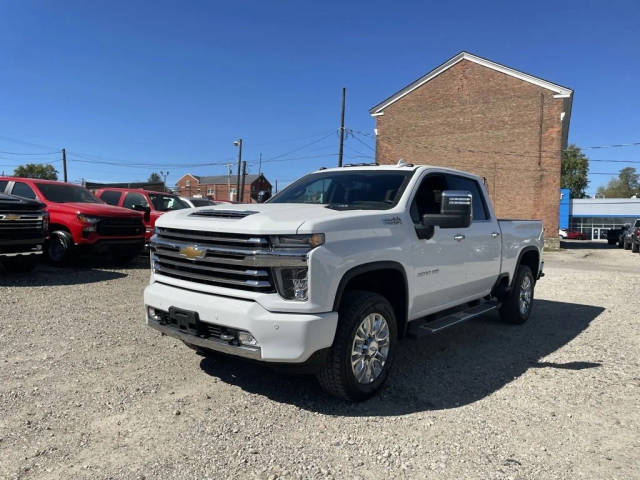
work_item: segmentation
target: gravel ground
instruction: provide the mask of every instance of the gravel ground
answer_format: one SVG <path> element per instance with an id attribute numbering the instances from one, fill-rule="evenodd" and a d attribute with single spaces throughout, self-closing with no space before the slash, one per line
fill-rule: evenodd
<path id="1" fill-rule="evenodd" d="M 640 256 L 625 251 L 587 243 L 572 243 L 569 250 L 546 254 L 546 276 L 538 285 L 533 317 L 524 326 L 508 326 L 490 314 L 435 337 L 405 341 L 388 384 L 379 396 L 363 404 L 348 404 L 324 395 L 312 377 L 287 376 L 236 359 L 203 359 L 179 342 L 156 333 L 143 325 L 142 292 L 149 274 L 144 261 L 127 269 L 100 267 L 60 270 L 45 265 L 31 274 L 0 278 L 0 478 L 87 479 L 323 478 L 634 479 L 640 478 L 640 350 L 639 322 Z"/>

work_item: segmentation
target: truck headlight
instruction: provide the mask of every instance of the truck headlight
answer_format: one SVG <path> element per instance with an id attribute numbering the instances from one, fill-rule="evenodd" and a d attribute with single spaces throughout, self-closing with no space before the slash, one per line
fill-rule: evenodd
<path id="1" fill-rule="evenodd" d="M 315 234 L 285 235 L 277 235 L 271 236 L 271 242 L 274 248 L 314 248 L 323 244 L 324 244 L 325 238 L 324 233 L 317 233 Z"/>
<path id="2" fill-rule="evenodd" d="M 306 301 L 308 298 L 308 271 L 307 267 L 283 267 L 281 268 L 274 268 L 274 272 L 276 281 L 276 287 L 280 296 L 288 300 Z"/>
<path id="3" fill-rule="evenodd" d="M 96 224 L 100 221 L 99 217 L 85 215 L 79 212 L 77 215 L 78 220 L 84 224 L 82 228 L 82 232 L 96 232 Z"/>

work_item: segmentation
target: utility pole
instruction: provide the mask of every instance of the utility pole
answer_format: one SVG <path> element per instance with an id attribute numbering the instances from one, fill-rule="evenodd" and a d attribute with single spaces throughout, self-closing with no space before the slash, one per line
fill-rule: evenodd
<path id="1" fill-rule="evenodd" d="M 243 140 L 240 138 L 232 143 L 239 148 L 238 152 L 237 171 L 236 194 L 236 202 L 239 198 L 240 182 L 241 172 L 242 152 L 242 148 Z"/>
<path id="2" fill-rule="evenodd" d="M 66 153 L 66 149 L 64 148 L 62 148 L 62 154 L 63 172 L 64 182 L 67 182 L 67 172 Z"/>
<path id="3" fill-rule="evenodd" d="M 246 161 L 242 161 L 242 177 L 240 195 L 240 202 L 244 204 L 244 193 L 245 187 L 246 167 Z"/>
<path id="4" fill-rule="evenodd" d="M 166 192 L 167 190 L 166 181 L 168 174 L 169 176 L 169 171 L 164 171 L 160 170 L 159 173 L 163 178 L 163 185 Z"/>
<path id="5" fill-rule="evenodd" d="M 340 138 L 339 146 L 338 163 L 338 167 L 342 167 L 343 163 L 343 154 L 344 134 L 345 130 L 344 125 L 345 109 L 345 105 L 346 89 L 344 86 L 342 89 L 342 96 L 341 115 Z"/>
<path id="6" fill-rule="evenodd" d="M 262 154 L 260 151 L 259 158 L 259 168 L 258 175 L 262 174 L 261 173 L 261 166 L 262 158 Z"/>
<path id="7" fill-rule="evenodd" d="M 231 201 L 230 182 L 231 175 L 232 171 L 232 168 L 233 164 L 229 163 L 224 165 L 226 166 L 228 171 L 227 186 L 227 192 L 228 200 Z"/>
<path id="8" fill-rule="evenodd" d="M 278 191 L 278 181 L 276 178 L 275 183 L 275 193 L 279 192 Z"/>

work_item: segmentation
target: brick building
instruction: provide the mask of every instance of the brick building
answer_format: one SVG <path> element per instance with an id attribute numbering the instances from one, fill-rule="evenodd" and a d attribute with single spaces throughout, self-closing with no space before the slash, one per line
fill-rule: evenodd
<path id="1" fill-rule="evenodd" d="M 212 200 L 236 201 L 237 176 L 233 175 L 205 176 L 200 176 L 189 174 L 185 174 L 176 183 L 176 191 L 180 196 L 191 197 L 201 197 L 208 198 Z M 265 178 L 263 174 L 246 174 L 245 181 L 243 203 L 255 203 L 257 194 L 261 191 L 272 191 L 272 187 L 269 181 Z"/>
<path id="2" fill-rule="evenodd" d="M 376 120 L 376 159 L 379 164 L 396 164 L 401 158 L 411 163 L 443 166 L 470 171 L 485 178 L 498 216 L 504 218 L 534 218 L 543 220 L 547 245 L 558 245 L 558 216 L 560 196 L 561 152 L 567 145 L 573 90 L 464 52 L 462 52 L 373 107 L 369 112 Z"/>

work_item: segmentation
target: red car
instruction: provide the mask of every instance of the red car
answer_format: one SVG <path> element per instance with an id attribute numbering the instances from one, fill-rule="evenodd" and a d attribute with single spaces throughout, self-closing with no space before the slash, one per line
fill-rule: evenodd
<path id="1" fill-rule="evenodd" d="M 113 188 L 101 188 L 96 191 L 96 196 L 108 204 L 142 212 L 145 225 L 145 238 L 147 245 L 152 235 L 155 223 L 158 217 L 164 213 L 175 210 L 187 208 L 191 208 L 186 202 L 180 199 L 177 195 L 161 192 L 148 191 L 141 189 Z"/>
<path id="2" fill-rule="evenodd" d="M 566 239 L 579 240 L 587 240 L 587 237 L 585 233 L 577 231 L 567 231 L 566 238 Z"/>
<path id="3" fill-rule="evenodd" d="M 49 238 L 45 244 L 45 252 L 53 264 L 64 264 L 73 254 L 83 250 L 89 250 L 99 253 L 111 253 L 120 262 L 128 262 L 141 252 L 144 246 L 144 226 L 141 213 L 107 205 L 81 186 L 62 182 L 16 177 L 0 177 L 0 193 L 7 193 L 26 198 L 35 199 L 45 204 L 50 219 L 49 228 Z"/>

